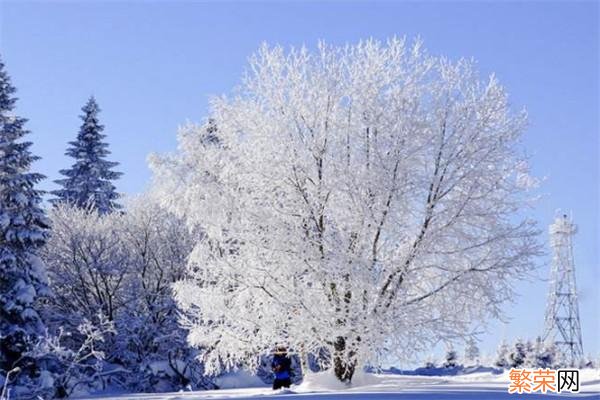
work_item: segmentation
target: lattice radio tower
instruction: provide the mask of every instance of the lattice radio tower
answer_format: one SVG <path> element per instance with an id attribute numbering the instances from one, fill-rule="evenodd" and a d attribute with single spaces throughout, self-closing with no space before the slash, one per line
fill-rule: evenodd
<path id="1" fill-rule="evenodd" d="M 550 288 L 545 318 L 545 325 L 544 340 L 553 342 L 571 366 L 576 366 L 583 359 L 583 352 L 575 274 L 572 239 L 578 228 L 566 214 L 556 218 L 549 228 L 550 236 L 550 242 L 553 252 L 553 256 L 551 269 Z"/>

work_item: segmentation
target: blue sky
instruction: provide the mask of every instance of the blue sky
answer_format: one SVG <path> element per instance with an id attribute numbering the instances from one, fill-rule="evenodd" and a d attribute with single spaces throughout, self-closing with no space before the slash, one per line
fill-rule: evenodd
<path id="1" fill-rule="evenodd" d="M 117 189 L 127 194 L 143 191 L 150 177 L 145 160 L 148 153 L 170 151 L 176 147 L 175 129 L 187 120 L 199 121 L 206 117 L 209 96 L 227 93 L 239 82 L 248 58 L 263 41 L 285 45 L 314 45 L 320 38 L 337 45 L 371 37 L 384 40 L 394 35 L 422 38 L 430 53 L 454 58 L 474 56 L 483 75 L 495 72 L 510 94 L 514 108 L 527 107 L 531 121 L 523 141 L 535 175 L 546 178 L 540 192 L 542 199 L 528 213 L 539 221 L 544 231 L 542 238 L 547 243 L 547 227 L 558 208 L 572 212 L 580 230 L 574 241 L 585 353 L 600 354 L 599 189 L 599 61 L 598 30 L 599 10 L 597 2 L 341 2 L 175 2 L 57 1 L 33 2 L 0 0 L 0 53 L 19 93 L 18 114 L 28 118 L 34 152 L 43 158 L 34 167 L 49 177 L 42 188 L 51 189 L 60 169 L 72 164 L 63 154 L 67 144 L 78 132 L 80 108 L 92 93 L 103 110 L 101 115 L 115 160 L 124 174 Z M 506 307 L 507 322 L 491 322 L 488 332 L 481 335 L 483 351 L 493 352 L 500 339 L 533 338 L 542 332 L 550 257 L 540 258 L 539 279 L 515 284 L 521 296 Z"/>

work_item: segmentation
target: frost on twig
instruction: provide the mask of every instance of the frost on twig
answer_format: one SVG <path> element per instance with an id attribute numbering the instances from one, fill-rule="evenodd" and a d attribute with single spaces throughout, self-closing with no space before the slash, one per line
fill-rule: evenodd
<path id="1" fill-rule="evenodd" d="M 108 335 L 115 333 L 113 323 L 106 318 L 103 314 L 99 313 L 95 322 L 85 319 L 78 327 L 76 333 L 68 332 L 60 328 L 57 335 L 53 336 L 47 335 L 40 340 L 31 355 L 40 359 L 45 359 L 52 364 L 54 395 L 61 398 L 70 396 L 80 385 L 90 385 L 96 382 L 103 372 L 103 361 L 106 354 L 97 347 L 105 341 Z M 78 348 L 72 349 L 71 343 L 74 335 L 78 335 L 76 341 L 81 343 Z"/>

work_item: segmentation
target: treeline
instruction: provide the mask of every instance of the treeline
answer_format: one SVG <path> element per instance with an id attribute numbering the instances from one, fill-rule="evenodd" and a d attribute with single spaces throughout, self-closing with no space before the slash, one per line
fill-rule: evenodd
<path id="1" fill-rule="evenodd" d="M 528 368 L 533 369 L 544 368 L 556 369 L 571 365 L 568 359 L 555 344 L 543 341 L 540 336 L 533 340 L 525 340 L 519 337 L 510 343 L 503 340 L 498 347 L 495 354 L 483 356 L 480 351 L 474 338 L 467 338 L 462 355 L 453 348 L 447 350 L 442 360 L 436 360 L 431 356 L 425 360 L 424 366 L 416 371 L 425 374 L 431 374 L 434 370 L 445 369 L 454 369 L 459 372 L 468 369 L 479 368 L 505 370 L 513 368 Z M 571 367 L 582 368 L 595 368 L 598 360 L 593 360 L 591 356 L 587 356 Z"/>
<path id="2" fill-rule="evenodd" d="M 31 163 L 38 158 L 30 152 L 31 143 L 26 141 L 26 120 L 15 115 L 15 89 L 0 61 L 0 386 L 3 398 L 67 397 L 77 393 L 103 389 L 110 386 L 133 392 L 210 388 L 215 387 L 204 375 L 201 364 L 196 358 L 198 352 L 186 344 L 185 331 L 179 326 L 177 309 L 171 293 L 171 284 L 183 278 L 187 256 L 191 250 L 194 235 L 179 218 L 167 212 L 149 195 L 129 200 L 124 208 L 114 183 L 122 174 L 114 170 L 118 163 L 108 160 L 110 153 L 99 117 L 100 108 L 92 96 L 82 109 L 82 124 L 75 140 L 70 142 L 66 154 L 73 159 L 73 165 L 60 171 L 63 178 L 56 181 L 60 188 L 50 193 L 50 208 L 42 207 L 43 192 L 36 188 L 44 176 L 31 170 Z"/>

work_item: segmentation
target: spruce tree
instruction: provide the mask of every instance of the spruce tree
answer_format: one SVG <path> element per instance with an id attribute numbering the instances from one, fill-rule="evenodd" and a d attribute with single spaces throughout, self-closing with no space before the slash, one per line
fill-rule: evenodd
<path id="1" fill-rule="evenodd" d="M 103 214 L 122 207 L 116 202 L 119 196 L 112 182 L 120 177 L 122 173 L 111 170 L 119 163 L 109 161 L 104 158 L 109 155 L 108 144 L 103 141 L 107 135 L 102 133 L 104 126 L 99 123 L 98 114 L 100 110 L 93 95 L 82 109 L 83 113 L 80 117 L 83 121 L 76 140 L 69 143 L 71 145 L 65 154 L 75 159 L 74 163 L 71 168 L 59 171 L 67 178 L 54 181 L 63 188 L 52 192 L 57 198 L 52 200 L 52 203 L 66 202 L 81 208 L 93 207 Z"/>
<path id="2" fill-rule="evenodd" d="M 18 117 L 13 113 L 16 99 L 13 95 L 16 90 L 11 84 L 10 79 L 4 69 L 4 65 L 0 60 L 0 375 L 4 376 L 13 369 L 13 377 L 20 368 L 19 378 L 28 380 L 38 373 L 36 360 L 32 358 L 30 353 L 40 336 L 45 334 L 45 327 L 36 309 L 40 297 L 48 294 L 45 269 L 37 254 L 38 250 L 46 241 L 48 224 L 44 213 L 40 206 L 42 191 L 35 189 L 36 185 L 45 176 L 30 171 L 32 162 L 39 158 L 30 153 L 31 142 L 21 140 L 28 132 L 24 127 L 26 119 Z"/>

